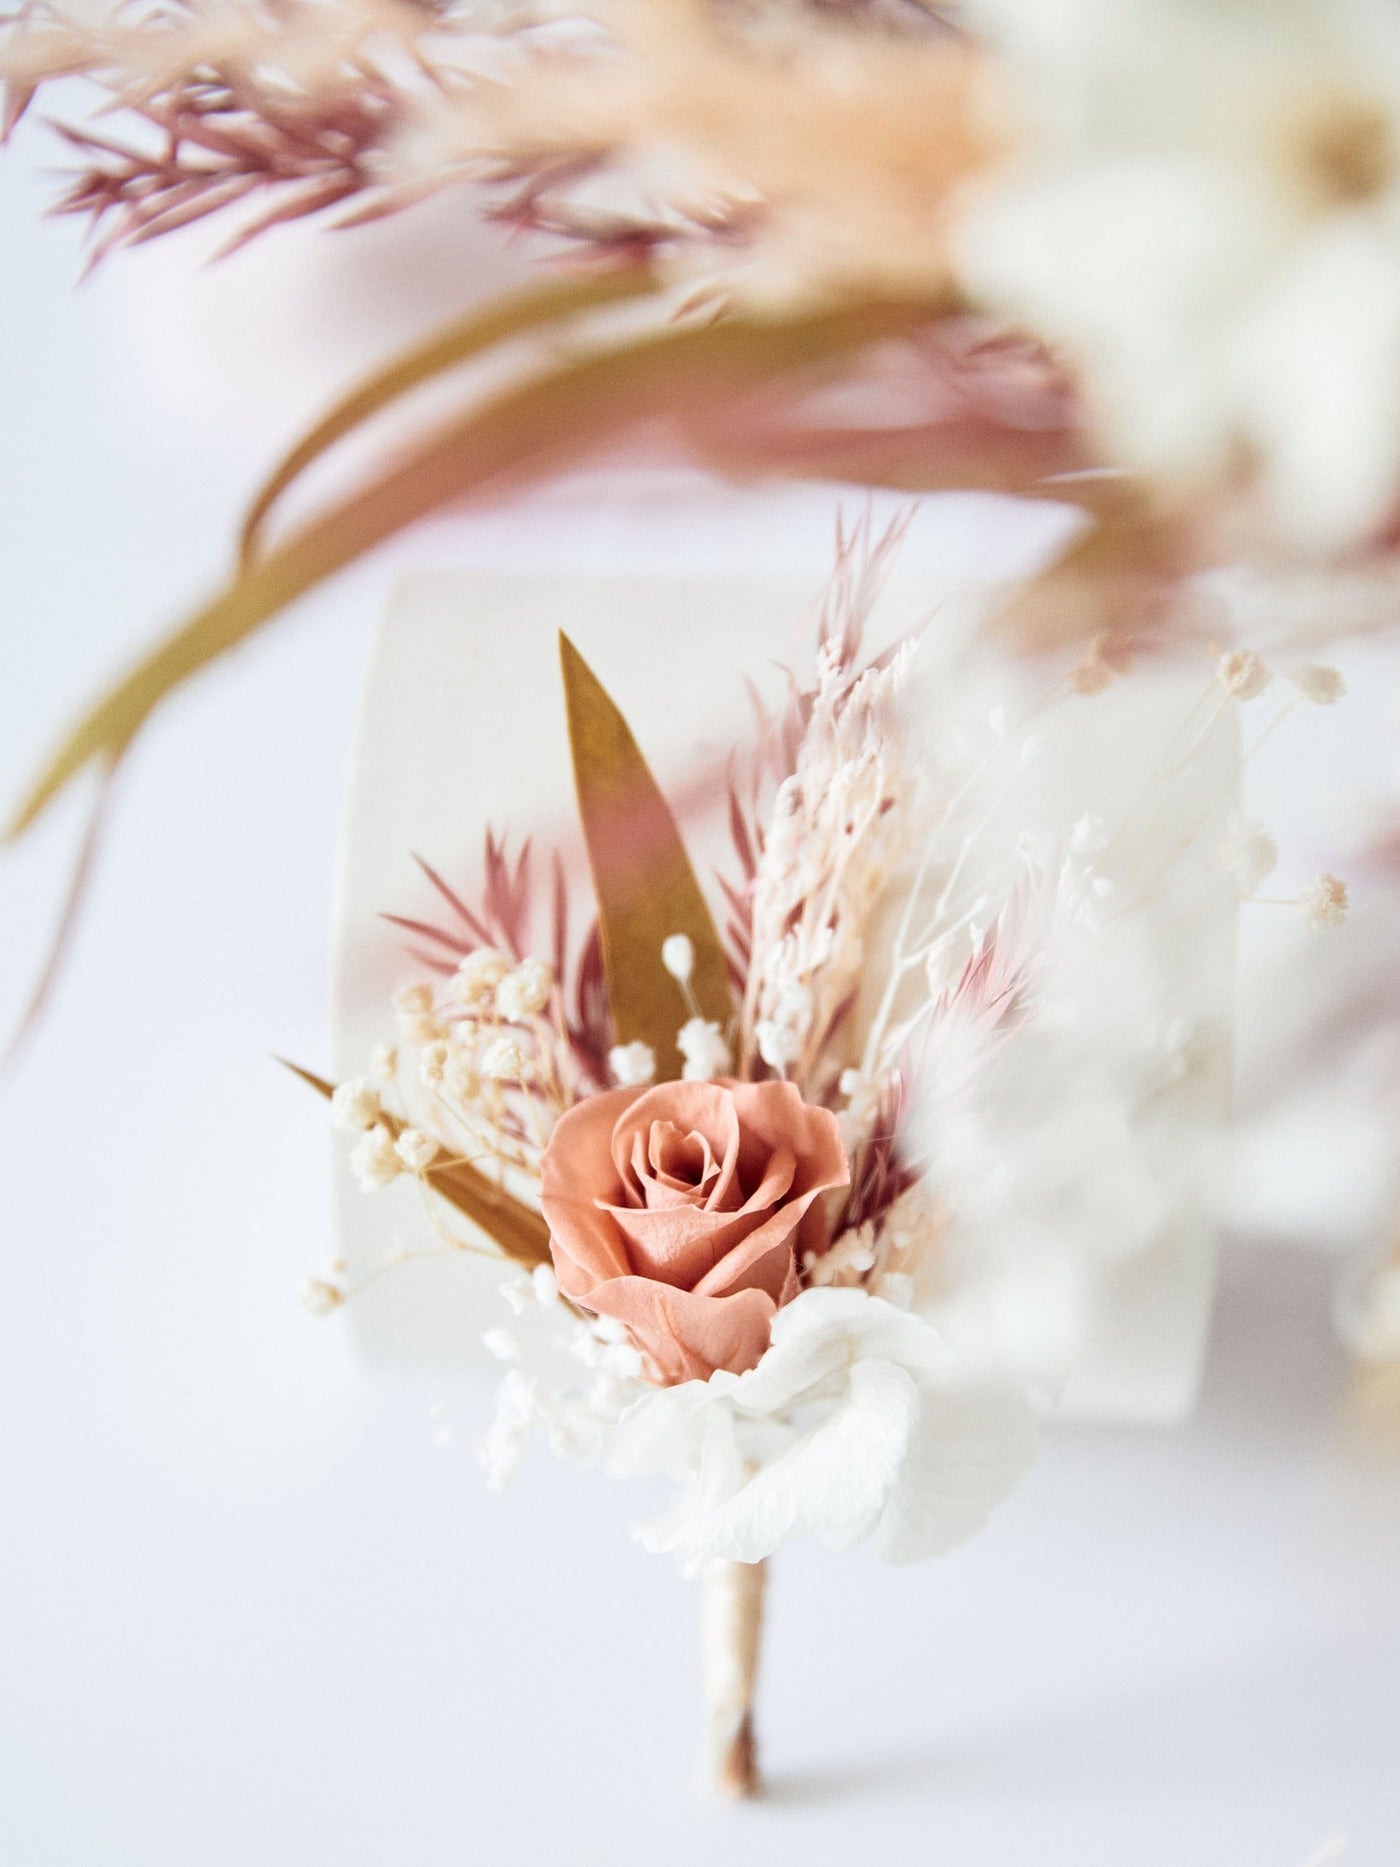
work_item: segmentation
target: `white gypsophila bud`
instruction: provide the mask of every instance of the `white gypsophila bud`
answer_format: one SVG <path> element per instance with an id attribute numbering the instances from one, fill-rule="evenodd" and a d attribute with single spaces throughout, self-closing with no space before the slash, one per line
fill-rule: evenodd
<path id="1" fill-rule="evenodd" d="M 554 984 L 554 976 L 551 968 L 541 960 L 531 957 L 523 961 L 500 981 L 495 994 L 496 1009 L 507 1021 L 520 1022 L 541 1012 L 548 1003 Z"/>
<path id="2" fill-rule="evenodd" d="M 694 947 L 687 935 L 676 933 L 663 940 L 661 951 L 662 962 L 666 971 L 682 986 L 688 985 L 692 976 L 694 965 Z"/>
<path id="3" fill-rule="evenodd" d="M 499 1286 L 501 1296 L 513 1315 L 518 1316 L 524 1313 L 528 1302 L 533 1294 L 530 1282 L 523 1272 L 517 1269 L 511 1276 Z"/>
<path id="4" fill-rule="evenodd" d="M 655 1054 L 649 1045 L 641 1041 L 634 1041 L 628 1044 L 613 1047 L 608 1054 L 609 1071 L 616 1085 L 627 1087 L 647 1085 L 654 1080 L 656 1068 Z"/>
<path id="5" fill-rule="evenodd" d="M 1233 876 L 1242 894 L 1250 895 L 1277 866 L 1278 852 L 1276 842 L 1259 822 L 1251 820 L 1236 820 L 1226 831 L 1218 847 L 1218 858 L 1222 867 Z"/>
<path id="6" fill-rule="evenodd" d="M 443 1084 L 449 1095 L 462 1103 L 472 1102 L 480 1092 L 481 1083 L 479 1074 L 467 1059 L 452 1056 L 444 1071 Z"/>
<path id="7" fill-rule="evenodd" d="M 492 948 L 480 948 L 469 954 L 462 960 L 448 987 L 450 995 L 458 1002 L 470 1007 L 489 1003 L 500 983 L 512 969 L 511 962 L 505 955 Z"/>
<path id="8" fill-rule="evenodd" d="M 1269 669 L 1253 650 L 1239 649 L 1222 655 L 1217 665 L 1217 677 L 1227 693 L 1236 700 L 1247 701 L 1259 696 L 1269 684 L 1271 677 Z"/>
<path id="9" fill-rule="evenodd" d="M 643 1358 L 639 1350 L 628 1341 L 608 1346 L 601 1358 L 601 1365 L 604 1372 L 615 1379 L 626 1381 L 635 1381 L 641 1378 L 644 1366 Z"/>
<path id="10" fill-rule="evenodd" d="M 797 1029 L 803 1028 L 810 1023 L 814 1007 L 814 999 L 811 990 L 799 980 L 789 977 L 780 982 L 775 998 L 774 1013 L 776 1020 Z"/>
<path id="11" fill-rule="evenodd" d="M 755 1028 L 755 1037 L 762 1060 L 775 1070 L 784 1071 L 795 1062 L 800 1054 L 801 1045 L 796 1033 L 788 1026 L 770 1018 L 758 1022 Z"/>
<path id="12" fill-rule="evenodd" d="M 677 1046 L 684 1058 L 683 1077 L 688 1080 L 710 1080 L 726 1074 L 732 1066 L 729 1047 L 717 1023 L 694 1016 L 677 1033 Z"/>
<path id="13" fill-rule="evenodd" d="M 877 1292 L 880 1298 L 902 1310 L 912 1310 L 915 1282 L 910 1274 L 904 1272 L 886 1271 L 879 1281 Z"/>
<path id="14" fill-rule="evenodd" d="M 443 1083 L 446 1068 L 452 1056 L 446 1040 L 438 1039 L 425 1046 L 419 1057 L 419 1076 L 424 1086 L 434 1090 Z"/>
<path id="15" fill-rule="evenodd" d="M 519 1343 L 513 1332 L 503 1327 L 492 1327 L 483 1332 L 481 1339 L 484 1346 L 496 1359 L 507 1362 L 518 1359 L 520 1352 Z"/>
<path id="16" fill-rule="evenodd" d="M 1314 878 L 1299 893 L 1297 904 L 1308 926 L 1316 930 L 1329 929 L 1341 925 L 1345 920 L 1349 904 L 1348 890 L 1345 883 L 1331 874 L 1323 873 Z"/>
<path id="17" fill-rule="evenodd" d="M 517 1082 L 523 1079 L 526 1068 L 526 1057 L 518 1043 L 508 1038 L 499 1038 L 489 1045 L 481 1059 L 481 1074 L 489 1080 L 500 1082 Z"/>
<path id="18" fill-rule="evenodd" d="M 399 1013 L 398 1024 L 400 1034 L 409 1044 L 426 1045 L 444 1038 L 445 1028 L 441 1021 L 433 1014 Z"/>
<path id="19" fill-rule="evenodd" d="M 531 1281 L 535 1298 L 539 1306 L 547 1308 L 553 1306 L 559 1299 L 558 1281 L 552 1265 L 548 1263 L 542 1263 L 535 1266 L 531 1274 Z"/>
<path id="20" fill-rule="evenodd" d="M 414 1127 L 406 1127 L 400 1133 L 395 1144 L 396 1151 L 404 1166 L 414 1173 L 423 1172 L 432 1162 L 440 1151 L 438 1141 L 424 1130 Z"/>
<path id="21" fill-rule="evenodd" d="M 391 998 L 395 1011 L 406 1017 L 424 1016 L 432 1014 L 434 1003 L 433 989 L 428 983 L 419 981 L 407 984 L 397 989 Z"/>
<path id="22" fill-rule="evenodd" d="M 371 1128 L 379 1119 L 381 1112 L 380 1099 L 375 1089 L 364 1079 L 352 1079 L 341 1084 L 335 1089 L 331 1098 L 331 1114 L 334 1125 L 341 1130 L 362 1131 Z"/>
<path id="23" fill-rule="evenodd" d="M 1325 665 L 1309 665 L 1295 670 L 1291 678 L 1301 697 L 1312 704 L 1326 706 L 1334 704 L 1344 697 L 1347 691 L 1345 679 L 1339 670 Z"/>
<path id="24" fill-rule="evenodd" d="M 380 1124 L 363 1133 L 351 1153 L 350 1166 L 362 1190 L 367 1193 L 381 1189 L 395 1179 L 402 1170 L 403 1164 L 395 1148 L 393 1137 L 388 1128 Z"/>
<path id="25" fill-rule="evenodd" d="M 303 1281 L 300 1291 L 301 1306 L 311 1316 L 324 1317 L 339 1307 L 344 1300 L 344 1294 L 339 1286 L 325 1279 L 309 1277 Z"/>
<path id="26" fill-rule="evenodd" d="M 396 1077 L 398 1066 L 398 1053 L 395 1046 L 382 1044 L 375 1047 L 371 1053 L 370 1074 L 372 1079 L 381 1083 L 391 1082 Z"/>

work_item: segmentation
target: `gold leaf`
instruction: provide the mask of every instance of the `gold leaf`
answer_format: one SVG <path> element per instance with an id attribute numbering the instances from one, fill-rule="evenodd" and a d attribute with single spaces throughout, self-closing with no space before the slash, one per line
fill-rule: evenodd
<path id="1" fill-rule="evenodd" d="M 518 1200 L 465 1161 L 448 1161 L 441 1165 L 430 1164 L 422 1176 L 434 1191 L 488 1235 L 505 1255 L 528 1269 L 551 1260 L 548 1226 L 542 1215 Z M 277 1060 L 328 1100 L 334 1093 L 333 1083 L 285 1059 Z M 382 1123 L 396 1139 L 406 1125 L 386 1110 L 381 1113 Z"/>
<path id="2" fill-rule="evenodd" d="M 470 407 L 242 571 L 231 584 L 119 680 L 64 737 L 8 824 L 5 840 L 17 838 L 89 760 L 119 760 L 151 712 L 173 689 L 245 640 L 293 601 L 414 521 L 487 490 L 499 492 L 551 476 L 655 418 L 751 393 L 790 371 L 814 369 L 880 340 L 920 329 L 940 311 L 930 300 L 869 301 L 783 318 L 736 317 L 714 325 L 670 327 L 571 358 Z"/>
<path id="3" fill-rule="evenodd" d="M 675 1036 L 689 1014 L 681 988 L 662 963 L 661 946 L 670 935 L 684 934 L 693 945 L 694 963 L 690 986 L 699 1014 L 726 1029 L 734 1012 L 725 952 L 673 816 L 621 712 L 566 635 L 560 633 L 560 657 L 578 802 L 593 877 L 616 1043 L 640 1041 L 652 1047 L 661 1079 L 678 1077 L 681 1064 Z"/>

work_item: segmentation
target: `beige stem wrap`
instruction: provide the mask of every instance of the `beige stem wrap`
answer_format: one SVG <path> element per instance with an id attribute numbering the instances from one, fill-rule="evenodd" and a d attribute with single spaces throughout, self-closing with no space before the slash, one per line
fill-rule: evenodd
<path id="1" fill-rule="evenodd" d="M 707 1769 L 713 1788 L 730 1799 L 754 1796 L 760 1787 L 753 1719 L 753 1703 L 761 1638 L 766 1578 L 766 1563 L 747 1564 L 715 1559 L 704 1565 L 701 1581 L 702 1678 L 707 1712 Z"/>

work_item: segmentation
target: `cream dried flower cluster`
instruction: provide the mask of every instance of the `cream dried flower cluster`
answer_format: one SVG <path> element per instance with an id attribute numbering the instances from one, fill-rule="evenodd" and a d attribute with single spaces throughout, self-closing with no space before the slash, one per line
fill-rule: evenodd
<path id="1" fill-rule="evenodd" d="M 443 986 L 417 980 L 397 990 L 394 1003 L 400 1038 L 416 1058 L 416 1084 L 404 1080 L 408 1058 L 397 1053 L 377 1060 L 391 1065 L 388 1082 L 352 1081 L 336 1089 L 332 1112 L 340 1126 L 360 1131 L 351 1167 L 366 1190 L 376 1190 L 403 1173 L 421 1174 L 440 1157 L 489 1165 L 494 1172 L 537 1175 L 539 1156 L 555 1118 L 577 1098 L 576 1071 L 553 971 L 532 954 L 517 962 L 493 948 L 477 948 L 468 953 Z M 423 1107 L 422 1124 L 404 1120 L 392 1131 L 381 1123 L 385 1096 L 396 1086 L 404 1103 Z"/>
<path id="2" fill-rule="evenodd" d="M 1130 1113 L 1148 1085 L 1181 1083 L 1213 1055 L 1208 1033 L 1177 1025 L 1154 1033 L 1126 984 L 1120 1057 L 1103 1017 L 1065 999 L 1066 965 L 1092 978 L 1100 921 L 1121 918 L 1120 880 L 1149 895 L 1157 883 L 1117 827 L 1085 815 L 1059 836 L 988 829 L 1033 788 L 1044 730 L 1059 710 L 1096 704 L 1072 679 L 1010 722 L 1003 704 L 976 729 L 927 700 L 949 684 L 924 666 L 925 646 L 912 638 L 870 659 L 862 646 L 900 535 L 840 537 L 836 573 L 817 627 L 814 677 L 768 719 L 729 800 L 736 873 L 724 886 L 734 987 L 728 1008 L 703 1001 L 697 930 L 659 936 L 649 959 L 675 1010 L 648 1038 L 617 1032 L 595 935 L 569 979 L 568 941 L 542 960 L 526 927 L 524 857 L 515 869 L 489 839 L 487 901 L 470 908 L 430 869 L 432 885 L 454 907 L 461 950 L 395 994 L 398 1040 L 332 1099 L 339 1125 L 356 1132 L 349 1164 L 366 1190 L 415 1179 L 427 1195 L 441 1249 L 480 1244 L 447 1210 L 462 1170 L 512 1195 L 537 1229 L 531 1279 L 507 1282 L 520 1330 L 491 1330 L 488 1347 L 511 1364 L 484 1456 L 493 1487 L 537 1429 L 557 1452 L 640 1471 L 648 1461 L 683 1478 L 677 1513 L 646 1534 L 693 1562 L 761 1557 L 805 1527 L 839 1546 L 856 1525 L 904 1556 L 961 1518 L 901 1487 L 935 1485 L 921 1433 L 967 1428 L 989 1506 L 1025 1452 L 1025 1373 L 948 1346 L 944 1316 L 965 1320 L 986 1267 L 1023 1239 L 1027 1262 L 1046 1257 L 1044 1230 L 1078 1176 L 1080 1205 L 1120 1256 L 1157 1236 L 1175 1167 L 1135 1137 Z M 1187 727 L 1200 738 L 1226 709 L 1242 709 L 1262 736 L 1303 701 L 1330 706 L 1342 689 L 1335 671 L 1312 664 L 1281 677 L 1253 650 L 1218 657 Z M 1253 898 L 1279 850 L 1265 828 L 1239 817 L 1202 853 Z M 1039 1128 L 1008 1128 L 985 1083 L 1055 1074 L 1053 1105 Z M 841 1473 L 869 1430 L 879 1506 L 837 1520 L 819 1498 L 846 1498 Z M 1294 898 L 1308 924 L 1333 926 L 1346 913 L 1346 886 L 1320 876 Z M 854 1365 L 868 1352 L 891 1369 L 853 1384 L 797 1370 Z M 978 1432 L 1004 1432 L 1003 1457 L 981 1465 Z M 320 1279 L 307 1306 L 325 1311 L 345 1293 Z M 1168 784 L 1192 747 L 1177 736 L 1159 781 Z M 1061 1349 L 1029 1356 L 1037 1380 Z"/>
<path id="3" fill-rule="evenodd" d="M 510 1364 L 482 1455 L 490 1484 L 503 1485 L 530 1435 L 617 1473 L 663 1468 L 683 1479 L 676 1513 L 646 1540 L 694 1565 L 711 1555 L 753 1563 L 804 1529 L 837 1548 L 868 1536 L 896 1560 L 934 1553 L 971 1531 L 1024 1467 L 1031 1443 L 1029 1404 L 1015 1382 L 964 1364 L 914 1302 L 939 1253 L 943 1216 L 905 1121 L 925 1052 L 941 1022 L 964 1018 L 970 994 L 988 1001 L 984 1041 L 1026 1012 L 1034 941 L 1013 930 L 1023 881 L 979 930 L 957 883 L 966 838 L 928 842 L 957 813 L 910 748 L 906 713 L 917 642 L 868 659 L 863 638 L 899 533 L 874 546 L 864 525 L 840 541 L 837 573 L 817 626 L 815 673 L 752 749 L 752 783 L 730 799 L 738 875 L 726 885 L 735 987 L 726 1008 L 706 985 L 702 927 L 664 934 L 653 956 L 675 1006 L 673 1025 L 643 1040 L 579 1009 L 588 999 L 561 935 L 548 963 L 532 948 L 524 871 L 489 840 L 486 899 L 471 906 L 429 869 L 437 895 L 455 909 L 459 953 L 428 922 L 404 921 L 435 970 L 394 994 L 398 1043 L 378 1049 L 365 1076 L 334 1089 L 332 1119 L 353 1135 L 348 1164 L 366 1193 L 406 1180 L 421 1185 L 440 1250 L 479 1246 L 483 1197 L 505 1195 L 536 1229 L 538 1263 L 522 1256 L 501 1290 L 515 1321 L 487 1331 L 487 1349 Z M 953 955 L 961 944 L 979 981 L 953 991 L 931 954 Z M 307 1286 L 307 1307 L 324 1314 L 351 1292 L 334 1276 Z M 849 1488 L 857 1467 L 864 1487 L 858 1509 Z"/>

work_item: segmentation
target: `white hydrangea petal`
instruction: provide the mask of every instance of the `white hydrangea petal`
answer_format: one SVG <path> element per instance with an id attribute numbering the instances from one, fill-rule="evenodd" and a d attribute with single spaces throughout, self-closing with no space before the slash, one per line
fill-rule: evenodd
<path id="1" fill-rule="evenodd" d="M 708 1411 L 712 1409 L 714 1397 L 707 1382 L 693 1381 L 648 1393 L 636 1402 L 619 1422 L 610 1439 L 603 1462 L 604 1471 L 618 1477 L 648 1476 L 661 1472 L 679 1478 L 689 1476 L 702 1448 Z"/>
<path id="2" fill-rule="evenodd" d="M 858 1341 L 862 1355 L 881 1356 L 911 1367 L 943 1372 L 953 1367 L 953 1353 L 928 1323 L 859 1289 L 812 1288 L 779 1312 L 773 1323 L 772 1342 L 780 1357 L 771 1358 L 775 1369 L 780 1359 L 791 1364 L 790 1380 L 796 1381 L 799 1354 L 807 1369 L 814 1371 L 824 1364 L 849 1358 L 849 1344 Z M 768 1355 L 753 1373 L 757 1375 L 770 1367 Z"/>
<path id="3" fill-rule="evenodd" d="M 877 1525 L 894 1486 L 918 1418 L 920 1400 L 914 1380 L 905 1370 L 884 1361 L 857 1361 L 850 1370 L 848 1392 L 816 1427 L 797 1438 L 787 1451 L 757 1471 L 732 1498 L 695 1518 L 679 1547 L 689 1558 L 714 1557 L 745 1562 L 763 1560 L 791 1535 L 808 1532 L 834 1551 L 846 1550 L 868 1537 Z"/>
<path id="4" fill-rule="evenodd" d="M 1037 1437 L 1034 1417 L 1025 1398 L 1011 1387 L 970 1389 L 922 1387 L 919 1413 L 895 1487 L 874 1536 L 875 1550 L 887 1560 L 903 1564 L 944 1553 L 973 1534 L 1025 1473 L 1034 1459 Z"/>

